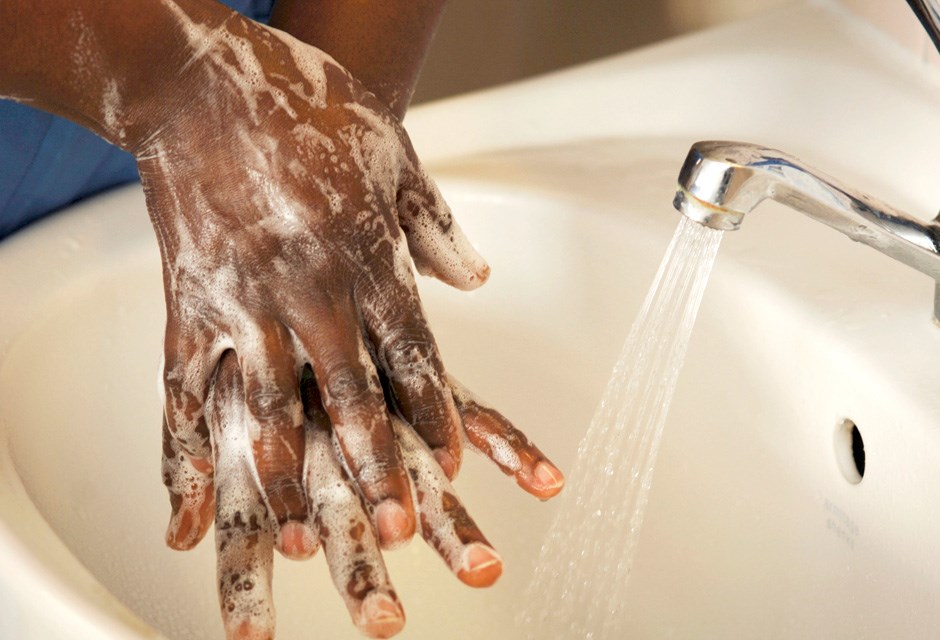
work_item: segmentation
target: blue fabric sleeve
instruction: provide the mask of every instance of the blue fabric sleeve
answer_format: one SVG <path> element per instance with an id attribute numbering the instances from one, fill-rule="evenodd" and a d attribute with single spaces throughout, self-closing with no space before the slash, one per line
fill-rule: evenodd
<path id="1" fill-rule="evenodd" d="M 0 239 L 34 221 L 81 199 L 115 186 L 137 180 L 138 176 L 134 158 L 83 128 L 65 119 L 7 100 L 0 100 Z M 224 3 L 246 15 L 265 22 L 268 18 L 274 0 L 228 0 Z"/>

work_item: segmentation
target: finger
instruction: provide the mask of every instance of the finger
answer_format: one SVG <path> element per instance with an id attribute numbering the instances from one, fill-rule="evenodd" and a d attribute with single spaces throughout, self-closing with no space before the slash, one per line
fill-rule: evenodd
<path id="1" fill-rule="evenodd" d="M 487 587 L 492 585 L 502 573 L 502 562 L 500 557 L 490 545 L 457 497 L 447 478 L 431 456 L 427 448 L 410 427 L 394 417 L 393 424 L 403 456 L 413 480 L 423 537 L 432 546 L 461 581 L 472 587 Z"/>
<path id="2" fill-rule="evenodd" d="M 333 581 L 348 609 L 354 624 L 369 637 L 388 638 L 400 631 L 404 625 L 404 613 L 389 579 L 378 545 L 377 540 L 359 497 L 336 456 L 336 449 L 330 435 L 329 419 L 319 402 L 315 390 L 307 407 L 308 418 L 306 464 L 305 475 L 311 512 L 310 517 L 318 531 Z"/>
<path id="3" fill-rule="evenodd" d="M 296 443 L 292 442 L 290 446 L 292 451 L 299 451 L 300 468 L 292 467 L 292 471 L 298 475 L 291 477 L 292 485 L 299 484 L 304 506 L 302 515 L 294 514 L 295 519 L 279 524 L 276 537 L 276 545 L 278 549 L 285 557 L 295 560 L 302 560 L 307 559 L 315 555 L 320 545 L 318 534 L 309 516 L 309 508 L 304 478 L 306 440 L 302 414 L 299 449 Z M 313 378 L 308 367 L 303 370 L 303 375 Z M 254 455 L 258 456 L 257 447 Z M 300 383 L 298 380 L 298 396 Z"/>
<path id="4" fill-rule="evenodd" d="M 205 535 L 212 522 L 215 505 L 212 464 L 210 460 L 192 458 L 182 450 L 178 442 L 171 436 L 165 418 L 163 424 L 163 451 L 162 468 L 163 480 L 169 494 L 171 506 L 171 514 L 166 536 L 166 545 L 178 550 L 188 550 L 197 545 Z"/>
<path id="5" fill-rule="evenodd" d="M 344 461 L 371 509 L 383 548 L 390 548 L 409 540 L 415 532 L 416 524 L 409 481 L 393 436 L 380 383 L 369 353 L 357 329 L 359 322 L 350 305 L 333 311 L 317 313 L 313 324 L 304 325 L 297 332 L 310 358 L 322 403 L 328 415 Z"/>
<path id="6" fill-rule="evenodd" d="M 251 332 L 243 331 L 238 340 L 239 365 L 244 378 L 245 404 L 258 429 L 253 442 L 256 469 L 274 518 L 280 526 L 303 521 L 307 510 L 302 481 L 304 441 L 303 416 L 294 348 L 289 332 L 279 323 L 270 323 Z M 300 550 L 278 544 L 281 550 L 290 555 Z"/>
<path id="7" fill-rule="evenodd" d="M 417 161 L 416 157 L 412 156 L 410 166 L 406 168 L 398 197 L 399 222 L 406 236 L 411 255 L 419 272 L 425 275 L 430 275 L 456 288 L 463 290 L 476 289 L 489 278 L 490 267 L 474 248 L 458 225 L 437 186 Z"/>
<path id="8" fill-rule="evenodd" d="M 192 458 L 209 460 L 211 456 L 209 441 L 209 432 L 205 422 L 204 407 L 208 381 L 215 364 L 210 348 L 199 339 L 194 337 L 202 333 L 181 326 L 173 320 L 175 314 L 169 310 L 164 341 L 164 352 L 161 390 L 164 401 L 164 412 L 168 432 L 179 444 L 180 448 Z"/>
<path id="9" fill-rule="evenodd" d="M 275 620 L 272 592 L 273 549 L 274 543 L 273 522 L 260 490 L 257 477 L 253 470 L 253 455 L 241 376 L 233 352 L 228 352 L 223 358 L 207 402 L 209 421 L 212 431 L 215 467 L 217 471 L 216 525 L 217 578 L 223 622 L 227 639 L 273 640 Z"/>
<path id="10" fill-rule="evenodd" d="M 415 284 L 409 273 L 378 287 L 360 290 L 360 305 L 367 332 L 376 352 L 376 357 L 390 384 L 393 393 L 395 405 L 405 419 L 425 441 L 448 477 L 455 478 L 462 458 L 461 425 L 436 343 L 424 317 Z"/>
<path id="11" fill-rule="evenodd" d="M 465 434 L 471 445 L 493 461 L 506 475 L 513 475 L 520 487 L 538 498 L 545 500 L 557 495 L 564 487 L 564 477 L 560 470 L 533 444 L 501 414 L 481 401 L 452 376 L 448 376 L 457 408 L 463 422 Z"/>

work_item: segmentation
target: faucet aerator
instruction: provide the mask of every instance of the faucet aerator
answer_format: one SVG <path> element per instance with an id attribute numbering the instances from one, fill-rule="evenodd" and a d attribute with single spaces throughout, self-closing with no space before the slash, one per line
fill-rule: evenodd
<path id="1" fill-rule="evenodd" d="M 716 206 L 699 199 L 684 189 L 680 187 L 675 194 L 673 205 L 678 211 L 686 217 L 702 225 L 713 229 L 725 231 L 735 230 L 739 228 L 745 214 Z"/>

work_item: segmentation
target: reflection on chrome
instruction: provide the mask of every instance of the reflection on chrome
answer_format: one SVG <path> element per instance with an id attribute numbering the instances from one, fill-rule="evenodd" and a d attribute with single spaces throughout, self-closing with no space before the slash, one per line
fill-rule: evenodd
<path id="1" fill-rule="evenodd" d="M 859 191 L 845 186 L 784 153 L 747 143 L 710 141 L 693 144 L 679 175 L 679 185 L 673 205 L 687 217 L 712 228 L 727 230 L 737 229 L 745 216 L 761 202 L 770 199 L 794 209 L 839 231 L 854 240 L 865 244 L 940 281 L 940 223 L 921 221 Z M 940 283 L 934 306 L 935 319 L 940 317 Z"/>

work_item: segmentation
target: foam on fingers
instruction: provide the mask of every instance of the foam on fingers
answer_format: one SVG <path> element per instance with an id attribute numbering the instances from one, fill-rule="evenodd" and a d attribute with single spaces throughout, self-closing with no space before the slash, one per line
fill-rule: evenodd
<path id="1" fill-rule="evenodd" d="M 364 322 L 374 349 L 377 362 L 386 375 L 393 395 L 395 407 L 406 420 L 436 454 L 442 456 L 441 463 L 451 478 L 458 472 L 462 456 L 461 424 L 436 342 L 424 314 L 413 276 L 403 280 L 389 283 L 381 290 L 359 291 L 359 300 Z"/>
<path id="2" fill-rule="evenodd" d="M 410 252 L 417 268 L 420 273 L 432 276 L 460 290 L 473 290 L 487 281 L 491 270 L 486 261 L 474 248 L 457 223 L 434 182 L 421 167 L 414 167 L 398 197 L 398 209 L 402 227 L 405 231 Z"/>
<path id="3" fill-rule="evenodd" d="M 304 343 L 312 357 L 317 382 L 309 381 L 305 396 L 308 413 L 316 412 L 318 420 L 324 421 L 339 446 L 337 454 L 342 460 L 374 516 L 379 519 L 380 541 L 385 548 L 391 548 L 411 538 L 416 528 L 409 482 L 390 426 L 381 385 L 372 358 L 361 336 L 348 328 L 357 323 L 352 309 L 345 309 L 328 318 L 331 334 L 308 338 Z"/>
<path id="4" fill-rule="evenodd" d="M 273 546 L 273 536 L 269 522 L 262 512 L 245 513 L 239 509 L 220 508 L 216 523 L 217 571 L 220 604 L 224 626 L 229 639 L 246 637 L 261 638 L 273 637 L 275 624 L 272 588 Z M 251 632 L 248 636 L 244 635 L 247 630 Z"/>
<path id="5" fill-rule="evenodd" d="M 316 420 L 308 420 L 305 477 L 310 507 L 310 520 L 317 529 L 333 582 L 344 603 L 354 624 L 370 637 L 388 637 L 400 630 L 404 623 L 404 613 L 389 579 L 374 530 L 357 492 L 339 461 L 336 447 L 331 437 L 325 414 L 315 412 Z"/>
<path id="6" fill-rule="evenodd" d="M 249 417 L 244 407 L 242 380 L 230 351 L 222 361 L 207 402 L 217 476 L 216 527 L 217 576 L 220 606 L 227 638 L 273 638 L 275 623 L 272 588 L 274 527 L 269 510 L 262 495 L 253 463 L 253 454 L 248 425 Z"/>
<path id="7" fill-rule="evenodd" d="M 185 550 L 193 548 L 204 536 L 212 522 L 214 505 L 214 493 L 212 467 L 204 461 L 195 461 L 188 456 L 169 432 L 166 422 L 164 420 L 163 431 L 163 456 L 162 465 L 163 481 L 169 495 L 171 506 L 171 515 L 166 534 L 166 542 L 172 549 Z"/>
<path id="8" fill-rule="evenodd" d="M 304 443 L 302 404 L 299 395 L 296 369 L 290 336 L 280 323 L 271 323 L 258 335 L 238 342 L 263 345 L 260 350 L 239 354 L 239 363 L 244 379 L 246 409 L 258 427 L 253 443 L 255 467 L 274 520 L 279 523 L 303 519 L 306 513 L 306 501 L 301 483 Z"/>
<path id="9" fill-rule="evenodd" d="M 438 553 L 454 574 L 465 584 L 475 587 L 484 587 L 492 585 L 502 573 L 502 560 L 489 544 L 456 495 L 446 476 L 427 447 L 410 427 L 399 419 L 393 418 L 393 425 L 408 469 L 412 477 L 416 502 L 420 518 L 423 537 Z"/>
<path id="10" fill-rule="evenodd" d="M 334 585 L 346 605 L 353 623 L 362 631 L 371 637 L 390 637 L 404 626 L 404 614 L 388 576 L 371 522 L 356 491 L 338 460 L 336 448 L 325 424 L 317 425 L 310 420 L 307 431 L 306 480 L 311 513 L 310 517 L 317 529 Z"/>
<path id="11" fill-rule="evenodd" d="M 505 474 L 514 476 L 518 485 L 539 499 L 546 500 L 560 493 L 564 486 L 564 476 L 528 438 L 500 413 L 484 403 L 452 376 L 448 376 L 455 403 L 460 414 L 466 436 L 471 446 L 494 462 Z"/>

